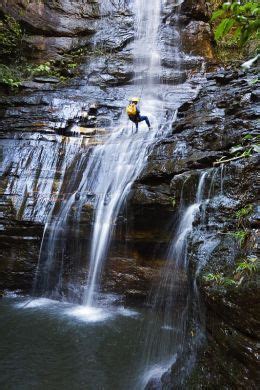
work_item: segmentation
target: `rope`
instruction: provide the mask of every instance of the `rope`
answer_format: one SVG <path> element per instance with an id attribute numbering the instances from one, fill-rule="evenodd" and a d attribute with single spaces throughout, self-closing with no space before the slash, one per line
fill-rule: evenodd
<path id="1" fill-rule="evenodd" d="M 141 90 L 140 99 L 142 98 L 143 93 L 144 89 L 144 85 L 143 85 Z"/>

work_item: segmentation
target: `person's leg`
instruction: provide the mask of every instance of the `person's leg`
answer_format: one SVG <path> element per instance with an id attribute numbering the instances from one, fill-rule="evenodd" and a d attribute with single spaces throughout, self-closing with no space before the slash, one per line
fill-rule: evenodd
<path id="1" fill-rule="evenodd" d="M 140 122 L 145 121 L 148 127 L 150 128 L 151 127 L 150 122 L 147 116 L 140 116 L 139 121 Z"/>
<path id="2" fill-rule="evenodd" d="M 129 117 L 130 120 L 135 126 L 136 133 L 138 130 L 138 121 L 134 120 L 136 119 L 134 118 Z M 133 131 L 133 127 L 132 125 L 132 129 Z"/>

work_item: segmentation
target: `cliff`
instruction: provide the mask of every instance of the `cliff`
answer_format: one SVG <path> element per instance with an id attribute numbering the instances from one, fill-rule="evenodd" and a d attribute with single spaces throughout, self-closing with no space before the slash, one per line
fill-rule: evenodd
<path id="1" fill-rule="evenodd" d="M 161 385 L 171 388 L 241 388 L 256 389 L 258 332 L 259 324 L 257 239 L 259 234 L 259 218 L 257 206 L 257 169 L 259 161 L 258 109 L 257 102 L 259 91 L 255 69 L 245 72 L 240 69 L 221 69 L 216 62 L 211 28 L 209 22 L 213 7 L 209 2 L 185 0 L 176 13 L 175 2 L 168 1 L 165 8 L 160 33 L 162 56 L 162 78 L 165 84 L 162 94 L 168 105 L 168 119 L 178 110 L 177 117 L 172 126 L 172 131 L 155 144 L 150 153 L 146 167 L 134 185 L 124 208 L 119 216 L 111 250 L 104 270 L 103 290 L 122 294 L 124 300 L 130 304 L 144 305 L 152 285 L 158 281 L 168 245 L 173 236 L 181 202 L 193 204 L 200 173 L 206 172 L 205 199 L 188 240 L 189 264 L 189 284 L 196 283 L 198 296 L 193 299 L 202 305 L 200 323 L 205 332 L 205 341 L 200 344 L 195 367 L 186 382 L 177 383 L 174 369 L 162 378 Z M 129 96 L 135 95 L 132 49 L 134 33 L 133 16 L 125 1 L 123 8 L 118 2 L 76 1 L 2 1 L 0 7 L 2 14 L 9 14 L 22 24 L 26 61 L 38 64 L 48 60 L 61 60 L 74 49 L 85 48 L 76 72 L 64 82 L 52 75 L 33 76 L 13 91 L 1 85 L 0 109 L 1 167 L 0 240 L 2 248 L 0 263 L 0 292 L 13 291 L 30 294 L 37 265 L 44 228 L 51 210 L 56 209 L 77 189 L 77 179 L 70 188 L 71 179 L 86 168 L 84 157 L 90 155 L 97 145 L 103 142 L 122 112 Z M 63 277 L 67 281 L 72 273 L 76 286 L 82 287 L 88 271 L 84 259 L 75 262 L 68 243 L 67 262 Z M 89 251 L 89 244 L 93 207 L 86 203 L 81 217 L 80 232 L 82 246 L 77 253 L 79 259 L 83 250 Z M 196 335 L 191 323 L 187 337 L 187 356 L 193 348 L 193 339 Z M 181 45 L 181 55 L 177 64 L 174 48 Z M 68 282 L 62 292 L 69 295 L 70 287 Z M 145 75 L 141 71 L 137 82 L 141 84 Z M 81 288 L 75 294 L 78 301 L 81 297 Z"/>

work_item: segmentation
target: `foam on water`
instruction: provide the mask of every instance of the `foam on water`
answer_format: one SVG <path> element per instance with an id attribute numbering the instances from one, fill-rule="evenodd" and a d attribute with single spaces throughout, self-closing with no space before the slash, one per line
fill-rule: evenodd
<path id="1" fill-rule="evenodd" d="M 86 322 L 103 322 L 110 319 L 114 318 L 117 316 L 130 317 L 134 317 L 139 316 L 138 312 L 130 309 L 126 309 L 123 307 L 118 307 L 110 308 L 87 306 L 75 306 L 66 311 L 65 314 L 75 317 L 79 320 Z"/>
<path id="2" fill-rule="evenodd" d="M 130 317 L 134 318 L 140 315 L 140 313 L 136 311 L 131 309 L 127 309 L 122 306 L 111 306 L 111 302 L 107 305 L 108 301 L 112 298 L 108 297 L 103 300 L 102 304 L 98 307 L 78 305 L 66 302 L 62 302 L 47 298 L 27 299 L 29 298 L 23 299 L 19 303 L 15 303 L 15 307 L 19 309 L 34 309 L 32 308 L 46 309 L 56 316 L 67 316 L 73 317 L 76 319 L 87 323 L 102 322 L 121 316 L 122 317 Z"/>
<path id="3" fill-rule="evenodd" d="M 44 307 L 60 303 L 57 301 L 46 298 L 40 298 L 38 299 L 30 299 L 16 304 L 15 306 L 19 308 L 29 308 Z"/>
<path id="4" fill-rule="evenodd" d="M 131 309 L 127 309 L 123 307 L 119 307 L 117 310 L 117 314 L 127 317 L 135 317 L 140 315 L 141 314 L 136 311 Z"/>
<path id="5" fill-rule="evenodd" d="M 112 312 L 102 308 L 99 308 L 87 306 L 79 306 L 71 308 L 65 312 L 67 315 L 72 316 L 78 319 L 79 320 L 86 322 L 92 322 L 92 323 L 105 321 L 112 317 L 113 313 Z"/>

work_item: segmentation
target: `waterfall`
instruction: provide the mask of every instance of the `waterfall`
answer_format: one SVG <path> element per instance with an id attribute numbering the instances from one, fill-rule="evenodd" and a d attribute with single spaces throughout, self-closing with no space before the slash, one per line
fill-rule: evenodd
<path id="1" fill-rule="evenodd" d="M 225 194 L 224 193 L 224 180 L 225 168 L 225 164 L 221 164 L 220 176 L 221 188 L 221 195 Z"/>
<path id="2" fill-rule="evenodd" d="M 142 170 L 146 162 L 150 145 L 155 141 L 159 128 L 159 123 L 153 123 L 153 130 L 149 132 L 144 126 L 140 126 L 141 136 L 133 136 L 131 130 L 127 129 L 129 126 L 122 117 L 121 125 L 126 131 L 124 136 L 122 137 L 121 129 L 116 131 L 109 139 L 102 149 L 101 154 L 97 156 L 100 163 L 97 177 L 91 190 L 98 195 L 96 201 L 93 233 L 91 243 L 90 265 L 85 298 L 84 303 L 89 306 L 95 304 L 95 292 L 99 292 L 100 279 L 103 261 L 107 256 L 116 221 L 119 212 L 131 188 L 131 186 Z M 153 72 L 159 63 L 159 55 L 157 51 L 157 38 L 160 21 L 161 0 L 156 0 L 148 6 L 144 0 L 135 0 L 134 7 L 136 17 L 135 24 L 137 26 L 135 43 L 134 44 L 134 63 L 138 68 L 138 64 L 145 63 L 147 80 L 143 80 L 143 89 L 144 95 L 148 97 L 151 92 Z M 153 100 L 149 108 L 155 113 L 156 104 Z M 134 72 L 137 76 L 138 69 Z M 140 92 L 138 87 L 137 95 Z"/>
<path id="3" fill-rule="evenodd" d="M 153 126 L 150 132 L 144 123 L 140 125 L 138 134 L 133 134 L 132 127 L 125 114 L 122 115 L 118 125 L 104 143 L 96 146 L 85 157 L 83 152 L 78 163 L 81 168 L 72 176 L 68 185 L 70 189 L 69 194 L 61 205 L 59 210 L 53 210 L 43 242 L 41 252 L 38 279 L 35 284 L 40 294 L 57 297 L 61 292 L 65 250 L 71 235 L 79 229 L 81 214 L 85 205 L 89 204 L 94 210 L 89 263 L 89 269 L 83 301 L 85 305 L 90 306 L 95 305 L 100 286 L 103 265 L 108 253 L 118 215 L 130 191 L 132 185 L 144 167 L 151 147 L 161 134 L 161 125 L 160 120 L 165 121 L 165 112 L 159 94 L 159 90 L 153 88 L 156 76 L 158 82 L 160 63 L 160 55 L 157 42 L 162 2 L 161 0 L 155 0 L 149 5 L 143 0 L 135 0 L 133 4 L 133 12 L 135 16 L 136 35 L 133 49 L 134 57 L 135 77 L 133 81 L 135 88 L 135 95 L 143 95 L 145 102 L 146 113 L 150 118 Z M 163 128 L 164 136 L 171 130 L 172 121 L 175 117 L 174 111 L 172 118 Z M 138 80 L 139 74 L 141 74 L 142 92 Z M 55 274 L 54 282 L 50 284 L 50 279 Z M 88 197 L 91 193 L 91 201 Z"/>
<path id="4" fill-rule="evenodd" d="M 167 261 L 162 273 L 160 282 L 153 299 L 152 306 L 155 317 L 150 329 L 146 330 L 147 334 L 145 344 L 144 357 L 146 372 L 142 382 L 147 384 L 151 381 L 159 382 L 161 377 L 177 360 L 181 358 L 184 349 L 189 319 L 189 309 L 191 297 L 188 276 L 188 267 L 189 263 L 187 253 L 188 238 L 193 228 L 193 223 L 202 203 L 205 186 L 205 182 L 208 172 L 206 171 L 201 174 L 194 203 L 187 207 L 183 212 L 175 234 L 168 251 Z"/>
<path id="5" fill-rule="evenodd" d="M 56 285 L 55 286 L 55 291 L 51 289 L 50 277 L 54 277 L 56 280 L 60 280 L 60 275 L 61 271 L 60 264 L 63 263 L 63 254 L 57 263 L 56 259 L 60 253 L 58 243 L 62 237 L 66 240 L 66 229 L 63 228 L 64 221 L 67 217 L 69 211 L 73 202 L 75 195 L 69 196 L 70 192 L 72 192 L 84 155 L 82 147 L 82 138 L 70 138 L 65 144 L 65 150 L 61 150 L 61 154 L 63 157 L 59 168 L 61 175 L 56 193 L 57 203 L 54 200 L 45 225 L 40 251 L 39 260 L 33 285 L 33 294 L 50 295 L 54 296 L 57 290 Z M 67 194 L 62 194 L 62 187 L 67 180 L 66 179 L 69 175 L 69 184 L 67 187 Z M 73 165 L 74 170 L 71 174 L 70 170 Z M 46 199 L 49 199 L 47 192 Z M 56 208 L 60 209 L 56 212 Z M 59 154 L 57 151 L 57 157 Z"/>
<path id="6" fill-rule="evenodd" d="M 160 35 L 161 10 L 165 3 L 161 0 L 156 0 L 148 3 L 143 0 L 134 0 L 132 4 L 136 28 L 133 46 L 133 64 L 135 71 L 130 90 L 135 95 L 143 97 L 142 113 L 149 116 L 153 128 L 149 131 L 146 125 L 141 122 L 138 133 L 133 133 L 132 125 L 124 111 L 111 133 L 102 138 L 98 144 L 88 148 L 87 153 L 83 148 L 78 154 L 76 166 L 68 179 L 66 174 L 66 179 L 62 188 L 66 190 L 66 194 L 62 202 L 52 208 L 45 230 L 35 282 L 35 293 L 58 299 L 68 296 L 69 283 L 74 294 L 69 298 L 74 301 L 76 293 L 77 300 L 81 297 L 85 306 L 96 306 L 98 302 L 102 279 L 102 270 L 110 249 L 111 243 L 117 222 L 117 218 L 130 192 L 132 185 L 144 168 L 152 146 L 161 138 L 165 138 L 172 129 L 172 124 L 176 117 L 176 109 L 182 102 L 179 94 L 172 95 L 170 103 L 162 98 L 168 96 L 171 89 L 175 94 L 175 88 L 171 87 L 167 89 L 161 78 L 162 73 L 161 58 L 161 48 L 158 42 Z M 92 211 L 92 221 L 90 230 L 90 223 L 86 227 L 87 233 L 83 232 L 82 217 L 86 208 Z M 77 276 L 84 262 L 88 267 L 82 298 L 82 287 Z M 186 85 L 185 94 L 190 96 L 191 90 Z M 192 90 L 191 94 L 196 94 L 196 90 Z M 179 43 L 178 38 L 176 42 L 176 49 Z M 176 1 L 175 6 L 180 4 Z"/>

